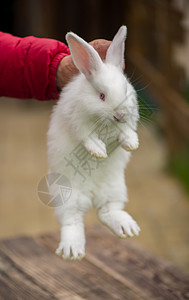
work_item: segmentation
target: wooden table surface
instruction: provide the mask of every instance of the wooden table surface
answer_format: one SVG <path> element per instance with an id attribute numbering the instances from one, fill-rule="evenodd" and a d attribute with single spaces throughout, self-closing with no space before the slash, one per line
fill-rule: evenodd
<path id="1" fill-rule="evenodd" d="M 35 237 L 21 237 L 0 241 L 0 299 L 9 300 L 52 299 L 71 300 L 122 299 L 126 300 L 133 299 L 167 299 L 171 300 L 178 299 L 189 299 L 189 275 L 171 264 L 153 255 L 140 247 L 133 239 L 121 240 L 116 237 L 107 229 L 101 226 L 87 228 L 87 250 L 86 258 L 79 262 L 65 261 L 54 254 L 59 237 L 58 233 L 51 234 Z"/>

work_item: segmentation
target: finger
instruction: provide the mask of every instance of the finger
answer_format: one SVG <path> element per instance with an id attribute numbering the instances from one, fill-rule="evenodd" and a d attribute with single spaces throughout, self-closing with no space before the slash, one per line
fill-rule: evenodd
<path id="1" fill-rule="evenodd" d="M 105 59 L 107 50 L 109 47 L 111 43 L 111 41 L 106 40 L 102 39 L 99 39 L 95 40 L 89 43 L 91 45 L 92 45 L 99 54 L 102 59 Z"/>
<path id="2" fill-rule="evenodd" d="M 94 47 L 94 48 L 99 54 L 103 61 L 105 59 L 107 51 L 111 43 L 111 41 L 103 39 L 97 39 L 95 40 L 94 40 L 88 43 Z M 123 69 L 124 71 L 125 69 L 125 64 L 124 62 Z"/>

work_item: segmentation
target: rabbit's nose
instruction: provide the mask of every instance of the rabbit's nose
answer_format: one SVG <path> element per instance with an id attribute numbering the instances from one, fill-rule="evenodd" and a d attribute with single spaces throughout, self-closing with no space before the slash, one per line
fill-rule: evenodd
<path id="1" fill-rule="evenodd" d="M 116 111 L 113 116 L 116 121 L 120 121 L 125 115 L 125 112 L 123 111 Z"/>

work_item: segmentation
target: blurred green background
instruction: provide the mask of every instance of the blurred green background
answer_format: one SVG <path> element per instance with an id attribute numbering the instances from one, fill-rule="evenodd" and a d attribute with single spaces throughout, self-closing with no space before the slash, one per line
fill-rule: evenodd
<path id="1" fill-rule="evenodd" d="M 126 73 L 137 90 L 140 107 L 141 119 L 139 125 L 140 148 L 133 155 L 126 174 L 130 202 L 127 206 L 127 210 L 132 213 L 143 230 L 136 241 L 155 253 L 172 261 L 189 272 L 189 121 L 189 2 L 185 0 L 116 0 L 69 0 L 8 0 L 1 5 L 0 16 L 0 30 L 23 37 L 29 35 L 52 38 L 65 42 L 65 34 L 71 30 L 81 36 L 88 41 L 98 38 L 111 39 L 122 24 L 127 25 L 128 31 L 125 56 L 126 68 Z M 53 211 L 43 205 L 37 197 L 37 185 L 40 179 L 47 173 L 46 136 L 50 114 L 55 101 L 41 102 L 34 100 L 24 100 L 0 98 L 0 237 L 2 238 L 23 234 L 34 234 L 56 230 L 58 226 L 53 216 Z M 97 220 L 93 210 L 87 216 L 86 223 L 95 224 Z"/>

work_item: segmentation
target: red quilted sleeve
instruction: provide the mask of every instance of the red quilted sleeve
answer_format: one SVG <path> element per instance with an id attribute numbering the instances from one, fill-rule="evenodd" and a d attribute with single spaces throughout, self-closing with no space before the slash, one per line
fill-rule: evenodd
<path id="1" fill-rule="evenodd" d="M 64 44 L 58 41 L 52 39 L 38 38 L 31 36 L 23 38 L 13 36 L 10 34 L 0 32 L 0 96 L 4 96 L 20 98 L 35 98 L 39 100 L 44 100 L 57 99 L 59 95 L 55 82 L 56 71 L 59 63 L 63 57 L 70 54 L 68 47 Z"/>

